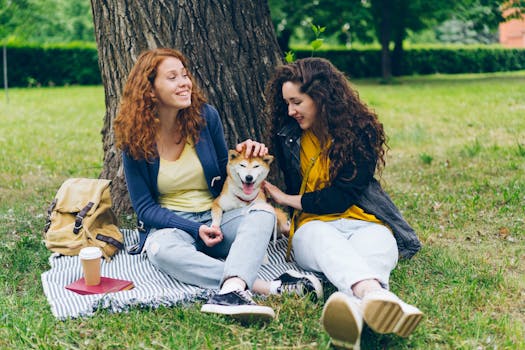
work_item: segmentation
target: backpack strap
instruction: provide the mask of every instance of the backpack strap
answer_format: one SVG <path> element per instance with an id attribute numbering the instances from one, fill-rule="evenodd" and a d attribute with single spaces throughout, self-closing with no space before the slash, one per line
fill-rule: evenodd
<path id="1" fill-rule="evenodd" d="M 88 202 L 88 203 L 81 211 L 77 213 L 75 220 L 75 225 L 73 231 L 73 233 L 78 234 L 83 226 L 82 222 L 84 218 L 91 208 L 93 207 L 94 203 L 92 202 Z"/>
<path id="2" fill-rule="evenodd" d="M 50 205 L 47 210 L 47 218 L 46 223 L 44 227 L 44 233 L 47 233 L 51 225 L 51 214 L 55 207 L 57 203 L 58 199 L 56 198 L 55 198 Z"/>
<path id="3" fill-rule="evenodd" d="M 99 233 L 99 234 L 96 235 L 96 239 L 101 241 L 105 242 L 114 246 L 118 249 L 120 250 L 124 249 L 124 244 L 120 242 L 112 237 L 104 235 L 103 235 Z"/>

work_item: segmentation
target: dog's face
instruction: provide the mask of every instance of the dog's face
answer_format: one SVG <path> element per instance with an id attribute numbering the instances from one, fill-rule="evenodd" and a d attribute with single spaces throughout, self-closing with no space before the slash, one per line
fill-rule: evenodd
<path id="1" fill-rule="evenodd" d="M 235 150 L 229 150 L 229 160 L 227 168 L 228 174 L 229 176 L 239 188 L 242 188 L 243 193 L 247 195 L 253 194 L 254 190 L 259 189 L 262 182 L 267 176 L 270 169 L 270 165 L 274 158 L 273 156 L 269 155 L 262 157 L 256 157 L 246 158 L 244 152 L 240 153 Z"/>

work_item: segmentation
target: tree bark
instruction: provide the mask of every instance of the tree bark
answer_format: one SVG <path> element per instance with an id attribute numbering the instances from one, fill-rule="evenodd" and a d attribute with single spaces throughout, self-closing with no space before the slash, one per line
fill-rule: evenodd
<path id="1" fill-rule="evenodd" d="M 376 32 L 381 46 L 381 57 L 382 79 L 385 82 L 390 82 L 392 77 L 391 59 L 389 46 L 390 46 L 392 27 L 392 19 L 393 5 L 391 0 L 376 0 L 371 2 L 373 15 L 377 18 Z"/>
<path id="2" fill-rule="evenodd" d="M 403 44 L 404 38 L 401 36 L 397 36 L 394 41 L 394 48 L 391 56 L 391 60 L 392 72 L 393 76 L 399 76 L 403 75 L 403 52 L 404 54 Z"/>
<path id="3" fill-rule="evenodd" d="M 232 148 L 237 142 L 250 138 L 268 143 L 263 137 L 264 121 L 262 111 L 264 107 L 264 87 L 274 69 L 282 60 L 271 20 L 267 1 L 203 0 L 159 0 L 153 1 L 131 0 L 91 0 L 95 33 L 98 49 L 99 65 L 105 90 L 106 112 L 102 131 L 104 155 L 104 166 L 100 177 L 112 180 L 112 191 L 113 207 L 117 214 L 130 213 L 132 209 L 125 184 L 120 153 L 115 146 L 112 123 L 116 114 L 123 87 L 128 74 L 139 54 L 144 50 L 159 47 L 170 47 L 178 49 L 187 56 L 191 64 L 191 69 L 201 87 L 207 95 L 209 102 L 217 108 L 222 118 L 227 143 Z"/>

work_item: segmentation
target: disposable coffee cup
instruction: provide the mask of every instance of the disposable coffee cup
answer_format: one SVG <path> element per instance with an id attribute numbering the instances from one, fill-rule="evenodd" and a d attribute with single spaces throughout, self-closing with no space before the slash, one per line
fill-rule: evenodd
<path id="1" fill-rule="evenodd" d="M 82 264 L 85 282 L 86 285 L 89 286 L 99 285 L 101 278 L 101 258 L 102 254 L 101 250 L 97 247 L 87 247 L 80 250 L 79 255 L 80 260 Z"/>

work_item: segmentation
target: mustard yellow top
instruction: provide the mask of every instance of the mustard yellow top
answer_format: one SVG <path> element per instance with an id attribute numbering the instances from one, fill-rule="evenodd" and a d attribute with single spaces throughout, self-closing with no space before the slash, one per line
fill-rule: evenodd
<path id="1" fill-rule="evenodd" d="M 341 218 L 356 219 L 371 222 L 381 223 L 381 221 L 371 214 L 366 213 L 355 204 L 342 213 L 322 214 L 314 214 L 301 212 L 297 219 L 297 228 L 306 223 L 313 220 L 328 221 L 336 220 Z M 311 168 L 306 182 L 305 193 L 323 189 L 329 184 L 329 171 L 330 161 L 328 158 L 321 155 L 317 159 Z M 317 156 L 320 148 L 319 141 L 310 130 L 306 130 L 301 137 L 301 151 L 300 155 L 301 169 L 301 173 L 304 178 L 310 166 L 311 160 Z"/>
<path id="2" fill-rule="evenodd" d="M 210 209 L 213 198 L 208 188 L 203 169 L 192 142 L 188 140 L 179 158 L 175 161 L 170 161 L 160 158 L 160 163 L 158 177 L 158 188 L 160 195 L 159 204 L 163 207 L 173 210 L 189 212 L 198 212 L 205 211 Z"/>

